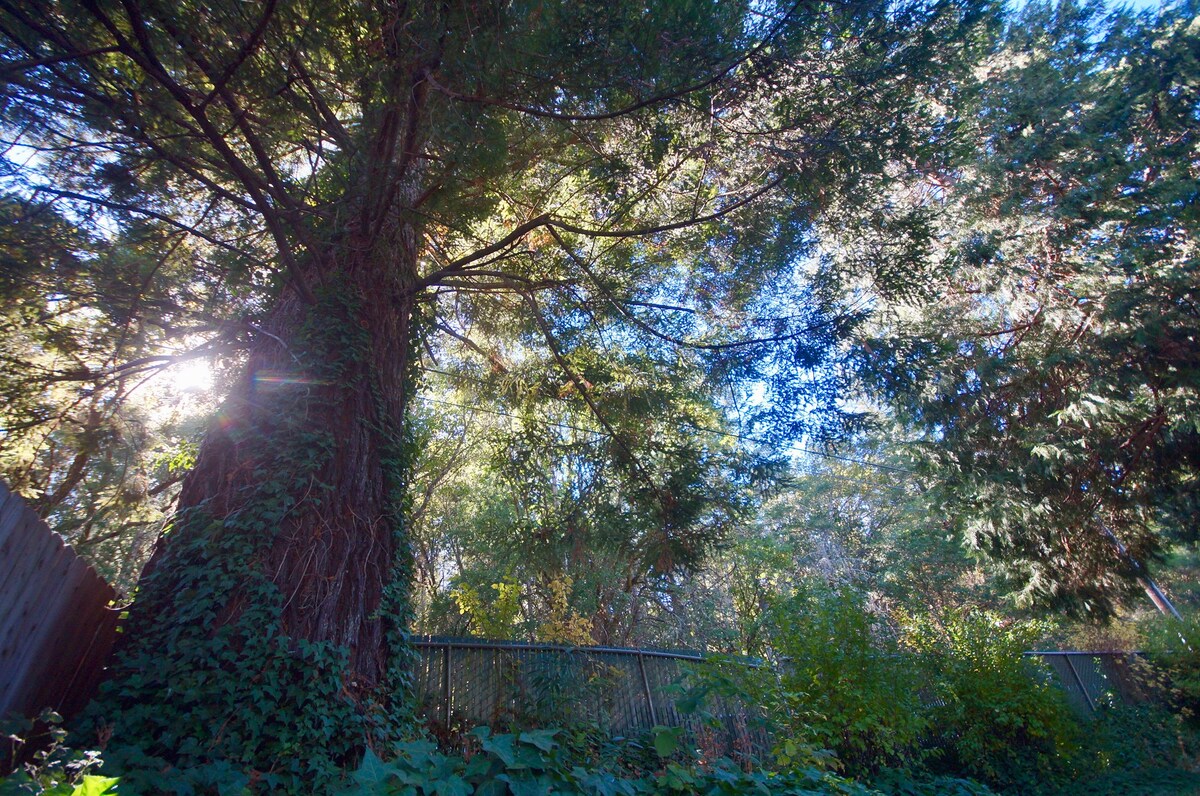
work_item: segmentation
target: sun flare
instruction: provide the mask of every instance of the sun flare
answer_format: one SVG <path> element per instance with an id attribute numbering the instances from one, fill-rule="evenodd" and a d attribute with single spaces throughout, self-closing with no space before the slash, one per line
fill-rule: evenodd
<path id="1" fill-rule="evenodd" d="M 213 384 L 213 374 L 208 362 L 204 360 L 191 360 L 174 365 L 167 370 L 167 377 L 171 386 L 177 391 L 193 393 L 204 392 L 212 388 Z"/>

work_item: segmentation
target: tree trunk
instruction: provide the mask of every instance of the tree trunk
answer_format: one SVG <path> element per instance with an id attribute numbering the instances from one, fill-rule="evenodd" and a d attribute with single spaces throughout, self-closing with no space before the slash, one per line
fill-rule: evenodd
<path id="1" fill-rule="evenodd" d="M 253 346 L 247 366 L 201 447 L 196 466 L 184 483 L 177 515 L 142 579 L 109 682 L 90 715 L 114 733 L 107 757 L 139 779 L 130 783 L 136 792 L 160 790 L 181 780 L 201 785 L 229 769 L 266 789 L 321 791 L 368 744 L 394 737 L 408 725 L 405 643 L 411 554 L 403 518 L 408 451 L 402 427 L 413 380 L 417 229 L 400 224 L 387 245 L 344 245 L 330 260 L 338 265 L 311 274 L 316 302 L 309 304 L 286 292 Z"/>

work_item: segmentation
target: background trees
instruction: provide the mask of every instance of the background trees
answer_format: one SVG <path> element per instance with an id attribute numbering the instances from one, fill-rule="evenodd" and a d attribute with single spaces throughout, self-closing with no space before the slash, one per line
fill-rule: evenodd
<path id="1" fill-rule="evenodd" d="M 144 229 L 141 238 L 110 240 L 90 234 L 49 206 L 10 195 L 4 205 L 3 269 L 0 279 L 4 302 L 1 381 L 4 436 L 0 451 L 0 473 L 61 533 L 93 562 L 118 589 L 131 589 L 188 465 L 189 441 L 200 429 L 204 401 L 176 380 L 145 385 L 151 376 L 175 360 L 164 351 L 186 344 L 187 329 L 178 327 L 177 303 L 188 304 L 198 286 L 179 284 L 178 237 L 163 239 Z"/>
<path id="2" fill-rule="evenodd" d="M 965 544 L 999 566 L 1025 604 L 1060 605 L 1086 614 L 1105 614 L 1135 584 L 1133 577 L 1177 540 L 1194 541 L 1196 272 L 1195 222 L 1197 33 L 1194 7 L 1186 4 L 1136 16 L 1096 5 L 1032 4 L 1018 14 L 987 64 L 971 119 L 964 122 L 972 148 L 960 167 L 936 179 L 934 199 L 943 220 L 945 282 L 931 282 L 929 300 L 894 304 L 878 313 L 878 331 L 863 340 L 862 372 L 894 414 L 920 431 L 924 455 L 947 515 L 955 519 Z"/>

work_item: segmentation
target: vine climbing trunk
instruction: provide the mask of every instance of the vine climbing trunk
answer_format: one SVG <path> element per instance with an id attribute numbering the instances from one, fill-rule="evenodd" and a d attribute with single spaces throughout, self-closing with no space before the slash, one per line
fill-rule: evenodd
<path id="1" fill-rule="evenodd" d="M 369 240 L 352 232 L 322 268 L 310 270 L 311 302 L 288 290 L 260 330 L 245 369 L 210 429 L 182 491 L 177 516 L 143 576 L 110 682 L 91 714 L 114 732 L 110 759 L 148 779 L 135 784 L 148 790 L 228 776 L 232 760 L 245 776 L 290 790 L 329 780 L 367 744 L 396 736 L 410 716 L 406 708 L 406 645 L 410 551 L 403 518 L 408 451 L 404 434 L 405 414 L 415 379 L 417 242 L 420 230 L 401 220 Z"/>
<path id="2" fill-rule="evenodd" d="M 271 166 L 272 200 L 254 200 L 278 247 L 279 273 L 288 276 L 273 309 L 255 331 L 245 370 L 228 395 L 182 488 L 177 514 L 142 577 L 111 675 L 86 720 L 111 740 L 105 756 L 131 792 L 237 792 L 240 783 L 254 792 L 323 793 L 371 744 L 383 751 L 413 724 L 408 704 L 410 547 L 405 522 L 409 447 L 405 434 L 406 412 L 415 381 L 420 250 L 425 216 L 415 210 L 441 183 L 426 177 L 422 149 L 429 139 L 428 76 L 438 68 L 446 38 L 439 5 L 383 2 L 368 9 L 375 30 L 368 78 L 357 82 L 358 123 L 343 130 L 328 166 L 330 193 L 310 207 L 311 196 L 293 197 Z M 214 147 L 226 153 L 229 144 L 214 131 Z M 190 98 L 171 95 L 197 115 Z"/>

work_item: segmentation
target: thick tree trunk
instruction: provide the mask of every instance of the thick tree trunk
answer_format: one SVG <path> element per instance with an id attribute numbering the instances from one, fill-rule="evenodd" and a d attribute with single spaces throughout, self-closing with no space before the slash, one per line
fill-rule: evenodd
<path id="1" fill-rule="evenodd" d="M 393 275 L 362 269 L 333 290 L 344 292 L 326 309 L 311 309 L 292 298 L 278 309 L 269 335 L 256 346 L 245 375 L 204 443 L 195 467 L 183 486 L 179 509 L 201 508 L 209 515 L 223 519 L 244 510 L 277 457 L 277 450 L 262 450 L 261 442 L 295 431 L 322 435 L 311 444 L 331 446 L 321 462 L 301 483 L 287 484 L 297 502 L 274 530 L 261 564 L 284 598 L 279 631 L 290 637 L 331 644 L 349 651 L 349 668 L 356 688 L 370 690 L 381 683 L 387 652 L 378 611 L 398 555 L 396 534 L 397 508 L 393 503 L 403 473 L 388 470 L 401 436 L 409 388 L 405 376 L 414 296 L 400 284 L 387 285 Z M 314 331 L 321 337 L 319 353 L 305 337 Z M 304 361 L 318 354 L 329 360 L 306 366 Z M 238 613 L 237 599 L 226 608 L 230 619 Z"/>
<path id="2" fill-rule="evenodd" d="M 337 267 L 313 274 L 314 305 L 289 292 L 276 308 L 251 351 L 245 374 L 235 386 L 201 448 L 195 468 L 184 483 L 177 518 L 145 572 L 110 682 L 90 714 L 114 733 L 110 754 L 119 769 L 166 771 L 130 784 L 150 791 L 180 779 L 199 783 L 231 763 L 252 781 L 288 791 L 327 782 L 368 743 L 394 737 L 407 720 L 405 644 L 411 555 L 403 522 L 407 450 L 403 429 L 413 376 L 416 230 L 401 227 L 388 247 L 347 245 L 337 253 Z"/>

